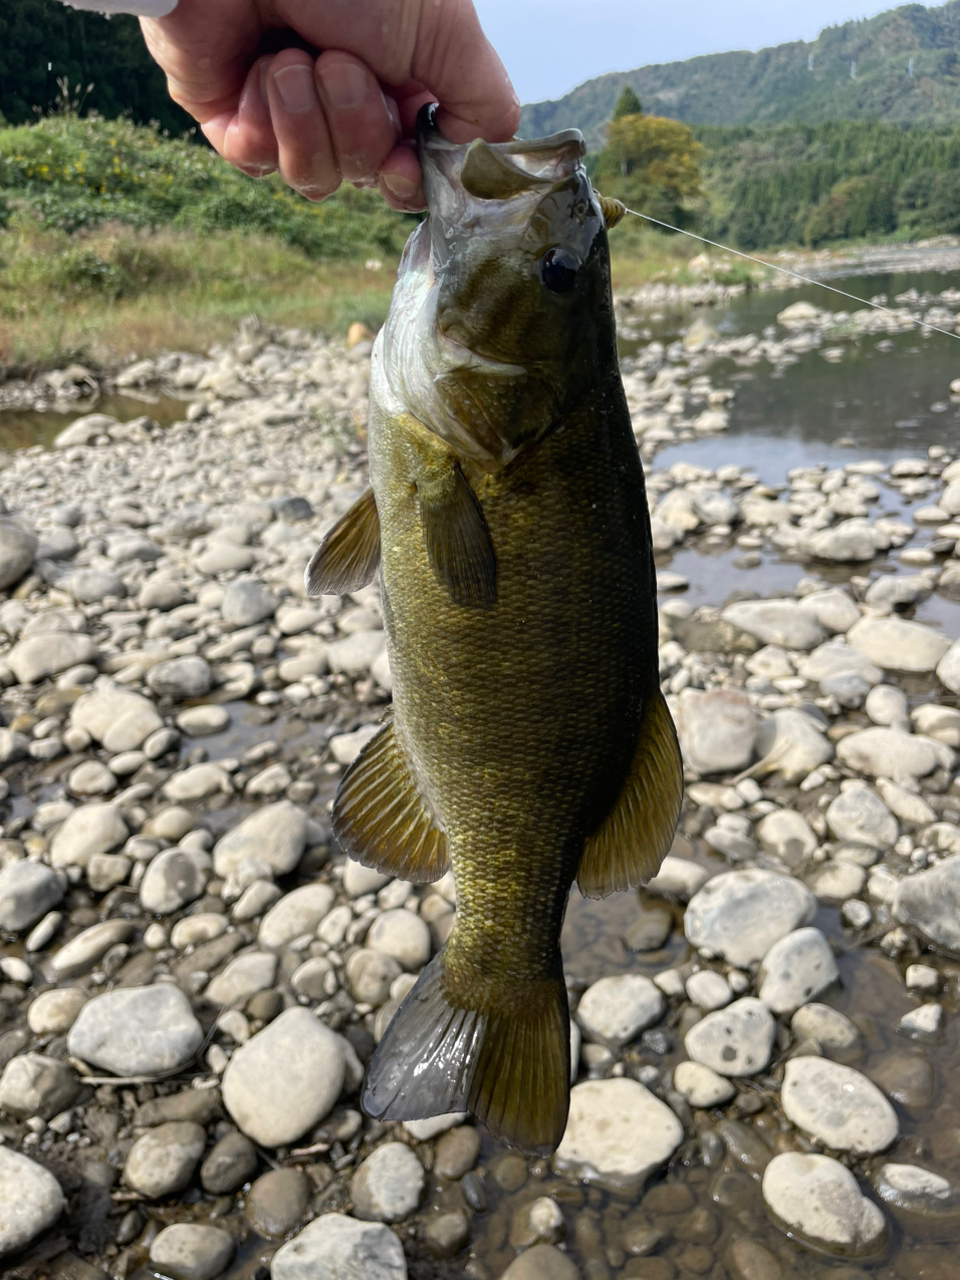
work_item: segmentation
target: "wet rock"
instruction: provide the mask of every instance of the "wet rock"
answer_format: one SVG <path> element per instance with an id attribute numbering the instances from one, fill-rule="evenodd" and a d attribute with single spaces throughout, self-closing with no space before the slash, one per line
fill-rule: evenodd
<path id="1" fill-rule="evenodd" d="M 256 1150 L 249 1138 L 242 1134 L 235 1132 L 224 1135 L 216 1144 L 201 1164 L 200 1177 L 202 1186 L 209 1194 L 222 1195 L 235 1191 L 251 1177 L 257 1168 L 258 1159 Z"/>
<path id="2" fill-rule="evenodd" d="M 673 925 L 673 916 L 668 910 L 662 909 L 643 910 L 640 915 L 628 929 L 624 935 L 624 942 L 630 950 L 641 952 L 659 950 L 664 946 L 672 931 Z"/>
<path id="3" fill-rule="evenodd" d="M 6 1146 L 0 1146 L 0 1202 L 3 1206 L 3 1212 L 0 1216 L 0 1256 L 18 1252 L 56 1222 L 64 1208 L 64 1197 L 57 1179 L 38 1163 Z"/>
<path id="4" fill-rule="evenodd" d="M 0 1078 L 0 1110 L 19 1118 L 38 1116 L 48 1120 L 71 1104 L 78 1091 L 78 1083 L 72 1071 L 63 1062 L 35 1053 L 28 1053 L 13 1057 L 7 1064 Z"/>
<path id="5" fill-rule="evenodd" d="M 960 952 L 960 854 L 955 854 L 929 869 L 905 878 L 898 883 L 893 904 L 893 914 L 898 921 L 912 926 L 936 945 L 952 952 Z"/>
<path id="6" fill-rule="evenodd" d="M 581 1082 L 571 1090 L 570 1111 L 566 1131 L 553 1159 L 557 1171 L 617 1192 L 634 1194 L 655 1171 L 668 1161 L 683 1139 L 683 1127 L 673 1112 L 642 1085 L 629 1078 Z"/>
<path id="7" fill-rule="evenodd" d="M 296 1226 L 303 1216 L 310 1199 L 310 1184 L 306 1176 L 297 1169 L 288 1168 L 272 1170 L 258 1178 L 252 1185 L 247 1195 L 245 1209 L 246 1215 L 251 1224 L 260 1235 L 275 1238 L 284 1236 Z"/>
<path id="8" fill-rule="evenodd" d="M 147 684 L 157 696 L 165 696 L 175 699 L 198 698 L 208 693 L 212 684 L 212 674 L 208 663 L 200 656 L 183 656 L 159 663 L 152 667 L 147 674 Z"/>
<path id="9" fill-rule="evenodd" d="M 309 884 L 294 890 L 280 898 L 263 917 L 258 933 L 258 941 L 261 946 L 278 950 L 297 937 L 314 933 L 317 927 L 333 906 L 335 895 L 331 886 L 323 884 Z"/>
<path id="10" fill-rule="evenodd" d="M 897 1027 L 897 1033 L 909 1039 L 934 1044 L 940 1037 L 943 1019 L 943 1006 L 935 1002 L 924 1004 L 902 1016 Z"/>
<path id="11" fill-rule="evenodd" d="M 792 600 L 770 600 L 742 601 L 729 606 L 723 610 L 721 617 L 765 644 L 777 645 L 790 650 L 810 650 L 824 641 L 825 633 L 815 614 Z"/>
<path id="12" fill-rule="evenodd" d="M 341 1214 L 323 1214 L 308 1225 L 274 1255 L 271 1265 L 271 1280 L 407 1280 L 407 1268 L 401 1243 L 392 1230 L 383 1224 L 359 1221 Z"/>
<path id="13" fill-rule="evenodd" d="M 684 921 L 686 935 L 691 944 L 706 953 L 721 957 L 737 967 L 745 967 L 762 959 L 771 946 L 782 937 L 812 920 L 816 910 L 816 900 L 809 890 L 797 880 L 762 869 L 749 869 L 724 873 L 711 879 L 690 901 Z"/>
<path id="14" fill-rule="evenodd" d="M 517 1209 L 512 1218 L 509 1233 L 509 1241 L 514 1248 L 521 1249 L 528 1248 L 539 1243 L 554 1243 L 562 1239 L 566 1231 L 565 1217 L 562 1210 L 555 1200 L 547 1196 L 541 1196 Z"/>
<path id="15" fill-rule="evenodd" d="M 89 972 L 100 959 L 115 945 L 126 942 L 132 935 L 132 926 L 126 920 L 109 920 L 84 930 L 60 948 L 53 957 L 49 966 L 51 978 L 66 979 L 78 977 Z"/>
<path id="16" fill-rule="evenodd" d="M 56 1034 L 64 1034 L 69 1030 L 88 998 L 87 993 L 78 988 L 52 988 L 40 994 L 32 1001 L 27 1012 L 28 1025 L 35 1035 Z"/>
<path id="17" fill-rule="evenodd" d="M 128 829 L 119 808 L 109 803 L 95 802 L 83 805 L 72 812 L 53 837 L 50 852 L 51 863 L 55 868 L 73 865 L 85 867 L 94 854 L 109 852 L 128 838 Z"/>
<path id="18" fill-rule="evenodd" d="M 266 862 L 276 875 L 284 875 L 295 868 L 306 844 L 308 819 L 304 811 L 286 799 L 257 809 L 218 841 L 214 849 L 214 868 L 218 876 L 228 876 L 243 860 L 255 858 Z"/>
<path id="19" fill-rule="evenodd" d="M 152 1265 L 161 1274 L 174 1280 L 211 1280 L 225 1270 L 233 1255 L 234 1249 L 233 1237 L 226 1231 L 214 1226 L 189 1223 L 175 1223 L 162 1229 L 150 1245 L 149 1259 Z"/>
<path id="20" fill-rule="evenodd" d="M 581 1272 L 569 1256 L 551 1244 L 537 1244 L 519 1255 L 501 1275 L 500 1280 L 579 1280 Z"/>
<path id="21" fill-rule="evenodd" d="M 960 1187 L 937 1173 L 914 1165 L 898 1163 L 884 1163 L 873 1177 L 873 1185 L 880 1199 L 894 1209 L 932 1219 L 946 1217 L 952 1221 L 960 1217 Z"/>
<path id="22" fill-rule="evenodd" d="M 230 723 L 230 716 L 226 708 L 213 704 L 185 708 L 177 717 L 177 727 L 191 737 L 204 737 L 222 732 Z"/>
<path id="23" fill-rule="evenodd" d="M 776 1156 L 767 1167 L 762 1180 L 762 1194 L 767 1205 L 775 1217 L 789 1232 L 830 1253 L 841 1256 L 857 1256 L 873 1252 L 881 1243 L 886 1233 L 886 1225 L 882 1210 L 863 1195 L 853 1174 L 837 1161 L 824 1155 L 809 1155 L 790 1151 Z"/>
<path id="24" fill-rule="evenodd" d="M 256 1142 L 271 1148 L 294 1142 L 328 1114 L 339 1096 L 344 1076 L 344 1057 L 340 1039 L 304 1008 L 289 1008 L 235 1052 L 223 1076 L 224 1104 L 239 1127 Z M 282 1091 L 276 1089 L 276 1081 L 282 1078 L 286 1084 Z"/>
<path id="25" fill-rule="evenodd" d="M 675 718 L 684 758 L 690 767 L 703 774 L 739 771 L 752 761 L 758 721 L 747 697 L 734 691 L 720 690 L 705 692 L 686 688 L 681 693 L 675 708 Z"/>
<path id="26" fill-rule="evenodd" d="M 177 1070 L 192 1060 L 203 1040 L 203 1030 L 194 1015 L 188 999 L 179 988 L 170 983 L 158 983 L 154 986 L 121 988 L 90 999 L 81 1010 L 68 1035 L 68 1050 L 75 1057 L 120 1076 L 160 1074 Z"/>
<path id="27" fill-rule="evenodd" d="M 753 997 L 743 997 L 721 1010 L 707 1015 L 688 1031 L 684 1039 L 684 1047 L 689 1057 L 723 1076 L 749 1076 L 764 1070 L 769 1063 L 776 1031 L 776 1025 L 766 1005 Z"/>
<path id="28" fill-rule="evenodd" d="M 437 1176 L 453 1180 L 460 1178 L 474 1167 L 479 1156 L 480 1138 L 477 1129 L 470 1125 L 461 1125 L 442 1135 L 438 1140 L 435 1147 L 434 1172 Z"/>
<path id="29" fill-rule="evenodd" d="M 877 541 L 873 529 L 867 520 L 855 518 L 843 521 L 835 526 L 809 534 L 801 539 L 800 546 L 807 554 L 816 558 L 838 563 L 860 562 L 873 559 L 877 552 Z"/>
<path id="30" fill-rule="evenodd" d="M 9 863 L 0 873 L 0 931 L 19 932 L 26 930 L 60 902 L 63 896 L 63 884 L 55 872 L 43 864 L 26 860 Z"/>
<path id="31" fill-rule="evenodd" d="M 839 973 L 831 947 L 819 929 L 807 927 L 791 932 L 773 945 L 763 959 L 759 976 L 759 998 L 777 1015 L 792 1014 L 802 1005 L 818 996 L 839 980 Z"/>
<path id="32" fill-rule="evenodd" d="M 756 774 L 779 772 L 786 782 L 799 781 L 815 769 L 833 758 L 834 748 L 813 718 L 797 708 L 779 708 L 759 723 L 756 749 L 761 758 L 755 769 Z"/>
<path id="33" fill-rule="evenodd" d="M 31 568 L 38 546 L 38 539 L 34 533 L 12 520 L 0 517 L 0 592 L 5 590 L 16 583 Z"/>
<path id="34" fill-rule="evenodd" d="M 130 1148 L 124 1167 L 124 1179 L 132 1189 L 149 1198 L 158 1198 L 184 1190 L 189 1183 L 202 1154 L 205 1143 L 205 1131 L 200 1125 L 189 1122 L 170 1122 L 149 1130 L 137 1139 Z"/>
<path id="35" fill-rule="evenodd" d="M 236 627 L 246 627 L 272 617 L 276 610 L 278 601 L 275 595 L 254 579 L 238 579 L 228 584 L 225 590 L 221 610 L 224 620 Z"/>
<path id="36" fill-rule="evenodd" d="M 877 666 L 890 670 L 921 673 L 933 672 L 950 648 L 950 641 L 942 635 L 919 623 L 897 618 L 875 618 L 865 617 L 853 626 L 847 635 L 848 642 Z"/>
<path id="37" fill-rule="evenodd" d="M 895 1111 L 877 1087 L 863 1075 L 849 1067 L 826 1059 L 806 1056 L 790 1059 L 786 1064 L 781 1099 L 783 1110 L 790 1121 L 831 1148 L 860 1155 L 876 1153 L 886 1149 L 898 1137 L 899 1127 Z"/>
<path id="38" fill-rule="evenodd" d="M 430 1215 L 424 1227 L 423 1236 L 426 1246 L 435 1257 L 445 1259 L 454 1257 L 469 1241 L 469 1218 L 463 1210 L 456 1210 Z"/>
<path id="39" fill-rule="evenodd" d="M 831 833 L 837 840 L 884 849 L 892 848 L 900 834 L 896 819 L 878 795 L 865 783 L 853 779 L 841 784 L 841 793 L 830 803 L 825 815 Z"/>
<path id="40" fill-rule="evenodd" d="M 724 1255 L 725 1264 L 732 1280 L 783 1280 L 784 1273 L 781 1265 L 775 1254 L 757 1241 L 749 1239 L 738 1239 L 731 1244 Z"/>
<path id="41" fill-rule="evenodd" d="M 355 1215 L 362 1220 L 385 1222 L 397 1222 L 407 1217 L 416 1210 L 425 1187 L 425 1175 L 423 1167 L 411 1149 L 402 1143 L 388 1142 L 378 1148 L 362 1162 L 351 1180 L 351 1193 Z"/>
<path id="42" fill-rule="evenodd" d="M 135 1127 L 151 1127 L 171 1121 L 191 1121 L 203 1125 L 223 1119 L 219 1090 L 210 1088 L 197 1089 L 185 1088 L 178 1093 L 164 1094 L 144 1102 L 137 1108 L 133 1119 Z"/>
<path id="43" fill-rule="evenodd" d="M 366 942 L 370 949 L 393 958 L 407 971 L 420 970 L 430 958 L 431 942 L 429 927 L 421 917 L 402 908 L 385 911 L 376 918 L 368 932 Z"/>
<path id="44" fill-rule="evenodd" d="M 914 780 L 929 774 L 940 765 L 951 769 L 955 762 L 955 755 L 951 748 L 932 740 L 891 728 L 874 727 L 845 736 L 837 746 L 837 756 L 849 769 L 875 777 L 884 777 L 896 780 Z"/>
<path id="45" fill-rule="evenodd" d="M 277 956 L 269 952 L 248 951 L 232 959 L 222 972 L 212 979 L 205 991 L 205 997 L 210 1003 L 228 1005 L 245 1000 L 257 992 L 272 987 L 276 975 L 278 960 Z"/>
<path id="46" fill-rule="evenodd" d="M 736 1095 L 736 1088 L 730 1081 L 701 1063 L 690 1061 L 679 1063 L 674 1072 L 674 1088 L 693 1107 L 706 1109 L 725 1105 Z"/>
<path id="47" fill-rule="evenodd" d="M 35 635 L 22 640 L 5 656 L 5 660 L 20 683 L 28 685 L 58 674 L 81 664 L 96 662 L 97 649 L 90 637 L 77 633 L 55 632 Z"/>
<path id="48" fill-rule="evenodd" d="M 649 978 L 635 974 L 603 978 L 592 984 L 582 996 L 577 1011 L 577 1020 L 588 1039 L 615 1049 L 633 1040 L 645 1029 L 659 1020 L 664 1010 L 663 995 Z"/>
<path id="49" fill-rule="evenodd" d="M 169 915 L 201 896 L 209 876 L 210 862 L 209 855 L 190 849 L 171 849 L 158 854 L 148 865 L 140 885 L 140 903 L 145 911 L 157 915 Z"/>
<path id="50" fill-rule="evenodd" d="M 72 727 L 82 729 L 111 753 L 138 750 L 150 735 L 163 728 L 163 722 L 152 702 L 143 696 L 104 679 L 89 693 L 78 699 L 71 710 L 70 723 Z"/>
<path id="51" fill-rule="evenodd" d="M 814 1040 L 829 1054 L 846 1054 L 855 1050 L 861 1045 L 861 1035 L 855 1024 L 843 1014 L 827 1005 L 811 1002 L 798 1009 L 791 1020 L 791 1032 L 797 1041 Z"/>

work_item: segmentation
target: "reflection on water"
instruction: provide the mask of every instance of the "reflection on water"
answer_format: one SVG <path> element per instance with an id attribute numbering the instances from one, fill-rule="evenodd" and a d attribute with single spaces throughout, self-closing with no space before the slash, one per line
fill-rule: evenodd
<path id="1" fill-rule="evenodd" d="M 62 412 L 52 410 L 43 412 L 18 409 L 0 410 L 0 452 L 17 450 L 37 445 L 50 447 L 58 434 L 79 417 L 92 412 L 107 414 L 121 421 L 127 421 L 145 415 L 164 428 L 185 417 L 186 402 L 166 395 L 115 393 L 92 400 L 74 402 Z"/>

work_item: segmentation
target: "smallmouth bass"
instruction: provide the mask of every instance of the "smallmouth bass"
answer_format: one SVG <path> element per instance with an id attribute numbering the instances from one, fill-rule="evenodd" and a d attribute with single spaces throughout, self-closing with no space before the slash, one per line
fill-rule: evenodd
<path id="1" fill-rule="evenodd" d="M 311 592 L 345 593 L 368 583 L 380 568 L 384 618 L 394 686 L 392 713 L 344 776 L 335 802 L 333 827 L 344 850 L 365 864 L 416 883 L 437 880 L 452 864 L 458 901 L 455 927 L 392 1020 L 369 1066 L 361 1104 L 372 1117 L 399 1121 L 470 1109 L 496 1135 L 526 1151 L 549 1154 L 561 1140 L 569 1104 L 569 1015 L 558 939 L 571 884 L 595 897 L 636 886 L 654 874 L 672 839 L 683 791 L 677 738 L 659 686 L 654 568 L 643 475 L 619 374 L 605 228 L 623 208 L 596 195 L 582 166 L 583 142 L 577 130 L 540 140 L 454 145 L 441 137 L 428 107 L 418 121 L 418 144 L 430 214 L 406 244 L 389 313 L 372 353 L 368 442 L 372 486 L 330 531 L 306 571 Z"/>

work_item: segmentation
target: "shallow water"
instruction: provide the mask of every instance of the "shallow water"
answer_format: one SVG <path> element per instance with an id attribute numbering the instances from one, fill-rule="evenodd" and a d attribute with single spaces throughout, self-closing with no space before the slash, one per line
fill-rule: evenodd
<path id="1" fill-rule="evenodd" d="M 35 445 L 52 446 L 54 438 L 77 418 L 88 413 L 106 413 L 124 422 L 145 415 L 164 427 L 184 418 L 187 402 L 167 395 L 143 392 L 135 393 L 118 393 L 72 402 L 67 409 L 39 412 L 35 410 L 15 409 L 0 410 L 0 452 L 21 449 Z"/>

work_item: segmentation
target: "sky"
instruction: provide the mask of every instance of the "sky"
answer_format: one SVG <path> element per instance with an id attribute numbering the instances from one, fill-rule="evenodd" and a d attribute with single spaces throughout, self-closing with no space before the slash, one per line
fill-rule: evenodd
<path id="1" fill-rule="evenodd" d="M 823 27 L 873 15 L 896 6 L 896 0 L 864 5 L 864 0 L 796 0 L 788 5 L 769 0 L 474 0 L 485 30 L 499 52 L 524 103 L 557 98 L 586 80 L 607 72 L 736 49 L 753 50 L 790 41 L 814 39 Z"/>

